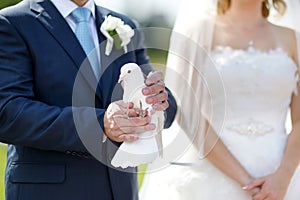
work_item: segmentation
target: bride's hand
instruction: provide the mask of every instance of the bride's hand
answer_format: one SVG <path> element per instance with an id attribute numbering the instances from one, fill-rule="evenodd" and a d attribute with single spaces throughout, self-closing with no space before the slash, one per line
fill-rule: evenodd
<path id="1" fill-rule="evenodd" d="M 283 172 L 277 172 L 269 175 L 256 180 L 250 184 L 244 189 L 247 191 L 251 191 L 252 189 L 260 187 L 261 188 L 260 192 L 256 194 L 253 196 L 253 200 L 283 200 L 284 197 L 288 187 L 290 180 L 289 176 L 287 175 Z"/>
<path id="2" fill-rule="evenodd" d="M 253 190 L 247 191 L 251 196 L 252 197 L 256 196 L 255 195 L 259 194 L 261 190 L 260 187 L 254 187 L 256 188 L 251 189 Z"/>
<path id="3" fill-rule="evenodd" d="M 249 176 L 246 180 L 242 181 L 245 183 L 244 181 L 246 181 L 246 183 L 249 183 L 247 185 L 242 188 L 247 191 L 250 196 L 252 197 L 256 195 L 260 192 L 261 188 L 260 190 L 260 186 L 251 188 L 252 189 L 248 189 L 250 184 L 251 184 L 256 180 L 253 178 L 249 175 Z"/>

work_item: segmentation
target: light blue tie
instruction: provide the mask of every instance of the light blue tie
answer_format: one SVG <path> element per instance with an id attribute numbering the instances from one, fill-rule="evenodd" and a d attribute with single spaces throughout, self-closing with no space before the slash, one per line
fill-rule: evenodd
<path id="1" fill-rule="evenodd" d="M 97 78 L 99 78 L 100 72 L 100 67 L 98 59 L 97 52 L 95 49 L 95 45 L 94 42 L 90 28 L 89 21 L 90 16 L 91 18 L 91 12 L 89 9 L 82 7 L 77 7 L 71 14 L 72 17 L 76 24 L 75 33 L 75 34 L 86 54 L 87 55 L 93 69 L 94 73 Z"/>

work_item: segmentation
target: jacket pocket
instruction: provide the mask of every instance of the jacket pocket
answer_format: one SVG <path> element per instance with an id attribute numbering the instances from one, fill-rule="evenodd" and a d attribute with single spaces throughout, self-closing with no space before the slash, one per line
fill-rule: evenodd
<path id="1" fill-rule="evenodd" d="M 14 162 L 9 165 L 8 174 L 8 180 L 13 183 L 46 183 L 63 183 L 65 179 L 65 165 L 63 164 L 56 164 L 50 163 L 52 164 L 42 163 L 32 163 L 18 162 Z"/>

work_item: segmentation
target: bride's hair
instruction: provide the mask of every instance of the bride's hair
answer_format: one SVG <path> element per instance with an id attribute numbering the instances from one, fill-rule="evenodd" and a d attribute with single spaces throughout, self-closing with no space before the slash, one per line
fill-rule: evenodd
<path id="1" fill-rule="evenodd" d="M 280 15 L 284 15 L 287 6 L 284 0 L 272 0 L 272 5 L 275 9 Z M 226 11 L 230 8 L 231 0 L 218 0 L 217 8 L 217 12 L 218 14 L 222 14 L 226 13 Z M 263 17 L 267 18 L 269 16 L 270 12 L 271 4 L 270 6 L 269 0 L 264 0 L 262 3 L 262 13 Z"/>

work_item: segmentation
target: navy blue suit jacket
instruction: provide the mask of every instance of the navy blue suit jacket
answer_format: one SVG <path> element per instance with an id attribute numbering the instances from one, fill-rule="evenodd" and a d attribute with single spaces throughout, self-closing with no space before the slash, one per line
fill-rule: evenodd
<path id="1" fill-rule="evenodd" d="M 109 57 L 103 54 L 105 46 L 104 37 L 99 31 L 98 35 L 101 46 L 101 62 L 103 74 L 98 84 L 88 64 L 79 71 L 80 67 L 84 61 L 86 56 L 76 37 L 65 20 L 60 14 L 50 0 L 26 0 L 14 6 L 0 11 L 0 141 L 8 144 L 8 159 L 6 175 L 6 188 L 7 200 L 86 200 L 100 199 L 131 200 L 138 199 L 137 192 L 137 184 L 135 168 L 130 168 L 123 172 L 107 166 L 109 163 L 118 144 L 110 141 L 102 143 L 104 113 L 111 101 L 122 98 L 117 91 L 121 88 L 117 84 L 120 68 L 124 63 L 133 62 L 138 63 L 146 74 L 152 70 L 144 47 L 142 34 L 137 30 L 128 47 L 129 51 L 126 55 L 122 50 L 114 50 Z M 97 6 L 96 11 L 96 23 L 99 28 L 105 17 L 110 14 L 120 18 L 133 28 L 137 27 L 136 23 L 125 16 Z M 166 128 L 171 124 L 176 112 L 176 103 L 170 94 L 169 100 L 170 106 L 167 112 Z"/>

